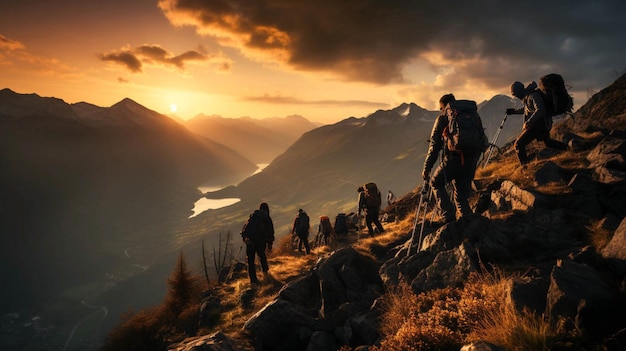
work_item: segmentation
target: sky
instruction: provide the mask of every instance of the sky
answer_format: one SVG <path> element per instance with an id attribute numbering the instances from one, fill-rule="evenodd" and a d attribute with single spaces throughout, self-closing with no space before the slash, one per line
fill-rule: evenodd
<path id="1" fill-rule="evenodd" d="M 60 98 L 69 103 L 86 102 L 107 108 L 127 97 L 152 110 L 189 119 L 200 114 L 236 118 L 245 116 L 260 118 L 300 115 L 312 121 L 329 124 L 352 116 L 364 117 L 380 109 L 390 109 L 406 102 L 413 102 L 426 109 L 437 110 L 440 95 L 452 92 L 457 98 L 484 101 L 498 94 L 508 94 L 510 84 L 515 81 L 529 83 L 548 73 L 558 73 L 563 76 L 578 108 L 594 93 L 610 84 L 626 71 L 626 0 L 591 1 L 555 0 L 510 2 L 491 0 L 461 1 L 399 0 L 104 0 L 17 0 L 0 2 L 0 86 L 21 93 Z"/>

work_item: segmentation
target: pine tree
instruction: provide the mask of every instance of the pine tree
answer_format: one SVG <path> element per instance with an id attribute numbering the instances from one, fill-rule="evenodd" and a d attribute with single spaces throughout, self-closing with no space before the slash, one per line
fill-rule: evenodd
<path id="1" fill-rule="evenodd" d="M 197 293 L 196 281 L 188 267 L 182 252 L 179 255 L 176 267 L 168 279 L 168 293 L 166 297 L 164 307 L 170 316 L 175 319 L 192 303 L 197 299 Z"/>

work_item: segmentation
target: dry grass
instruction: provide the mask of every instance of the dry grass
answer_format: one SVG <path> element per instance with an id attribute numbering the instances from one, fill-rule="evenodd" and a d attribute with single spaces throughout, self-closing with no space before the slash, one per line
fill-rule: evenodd
<path id="1" fill-rule="evenodd" d="M 594 220 L 586 227 L 589 233 L 589 237 L 591 245 L 598 251 L 599 251 L 607 245 L 611 238 L 613 234 L 613 232 L 607 229 L 603 228 L 601 220 Z"/>
<path id="2" fill-rule="evenodd" d="M 558 336 L 554 328 L 544 319 L 529 313 L 517 311 L 508 297 L 508 287 L 513 276 L 496 270 L 491 274 L 474 274 L 463 289 L 448 288 L 430 291 L 416 296 L 408 286 L 402 285 L 385 295 L 385 311 L 381 323 L 381 328 L 384 338 L 380 345 L 372 350 L 381 351 L 430 350 L 458 350 L 463 343 L 481 340 L 501 346 L 508 350 L 547 350 Z"/>

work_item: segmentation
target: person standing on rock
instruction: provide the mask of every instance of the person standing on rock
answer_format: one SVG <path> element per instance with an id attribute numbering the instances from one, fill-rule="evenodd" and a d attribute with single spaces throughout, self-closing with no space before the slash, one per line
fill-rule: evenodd
<path id="1" fill-rule="evenodd" d="M 550 130 L 552 126 L 552 118 L 548 115 L 542 95 L 537 89 L 526 89 L 521 82 L 517 81 L 511 84 L 510 89 L 511 95 L 523 101 L 523 109 L 518 109 L 510 108 L 506 110 L 507 114 L 524 114 L 524 122 L 522 131 L 515 141 L 514 145 L 520 165 L 524 166 L 529 162 L 525 147 L 534 140 L 543 141 L 547 147 L 559 150 L 567 150 L 567 144 L 550 138 Z"/>
<path id="2" fill-rule="evenodd" d="M 269 213 L 269 207 L 267 203 L 261 203 L 258 210 L 255 210 L 249 217 L 247 221 L 244 225 L 241 232 L 242 238 L 246 246 L 246 252 L 249 276 L 251 284 L 258 284 L 259 281 L 256 275 L 255 257 L 258 256 L 264 276 L 268 274 L 269 268 L 265 251 L 271 251 L 274 240 L 274 231 L 273 222 Z"/>
<path id="3" fill-rule="evenodd" d="M 446 109 L 457 101 L 452 93 L 441 96 L 439 103 L 442 113 L 436 119 L 431 133 L 429 149 L 424 164 L 422 176 L 426 184 L 430 182 L 444 223 L 448 223 L 456 220 L 456 213 L 459 212 L 460 218 L 466 219 L 473 214 L 468 201 L 471 189 L 471 183 L 474 177 L 476 166 L 480 153 L 461 153 L 450 150 L 450 144 L 447 140 L 449 125 L 449 117 L 446 113 Z M 454 192 L 454 206 L 446 190 L 446 184 L 453 184 Z M 431 171 L 439 155 L 442 150 L 442 160 L 431 176 Z M 483 134 L 484 143 L 488 142 Z"/>

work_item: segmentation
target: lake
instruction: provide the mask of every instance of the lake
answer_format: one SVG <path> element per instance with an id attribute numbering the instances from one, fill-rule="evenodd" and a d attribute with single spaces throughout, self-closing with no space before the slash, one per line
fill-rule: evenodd
<path id="1" fill-rule="evenodd" d="M 208 199 L 208 198 L 203 197 L 194 202 L 193 214 L 188 217 L 192 218 L 205 211 L 211 209 L 217 209 L 229 206 L 241 201 L 241 199 L 237 198 Z M 226 185 L 222 187 L 199 187 L 198 189 L 202 194 L 206 194 L 212 192 L 220 190 L 231 185 Z M 251 176 L 255 174 L 259 173 L 269 164 L 257 164 L 257 169 Z"/>

